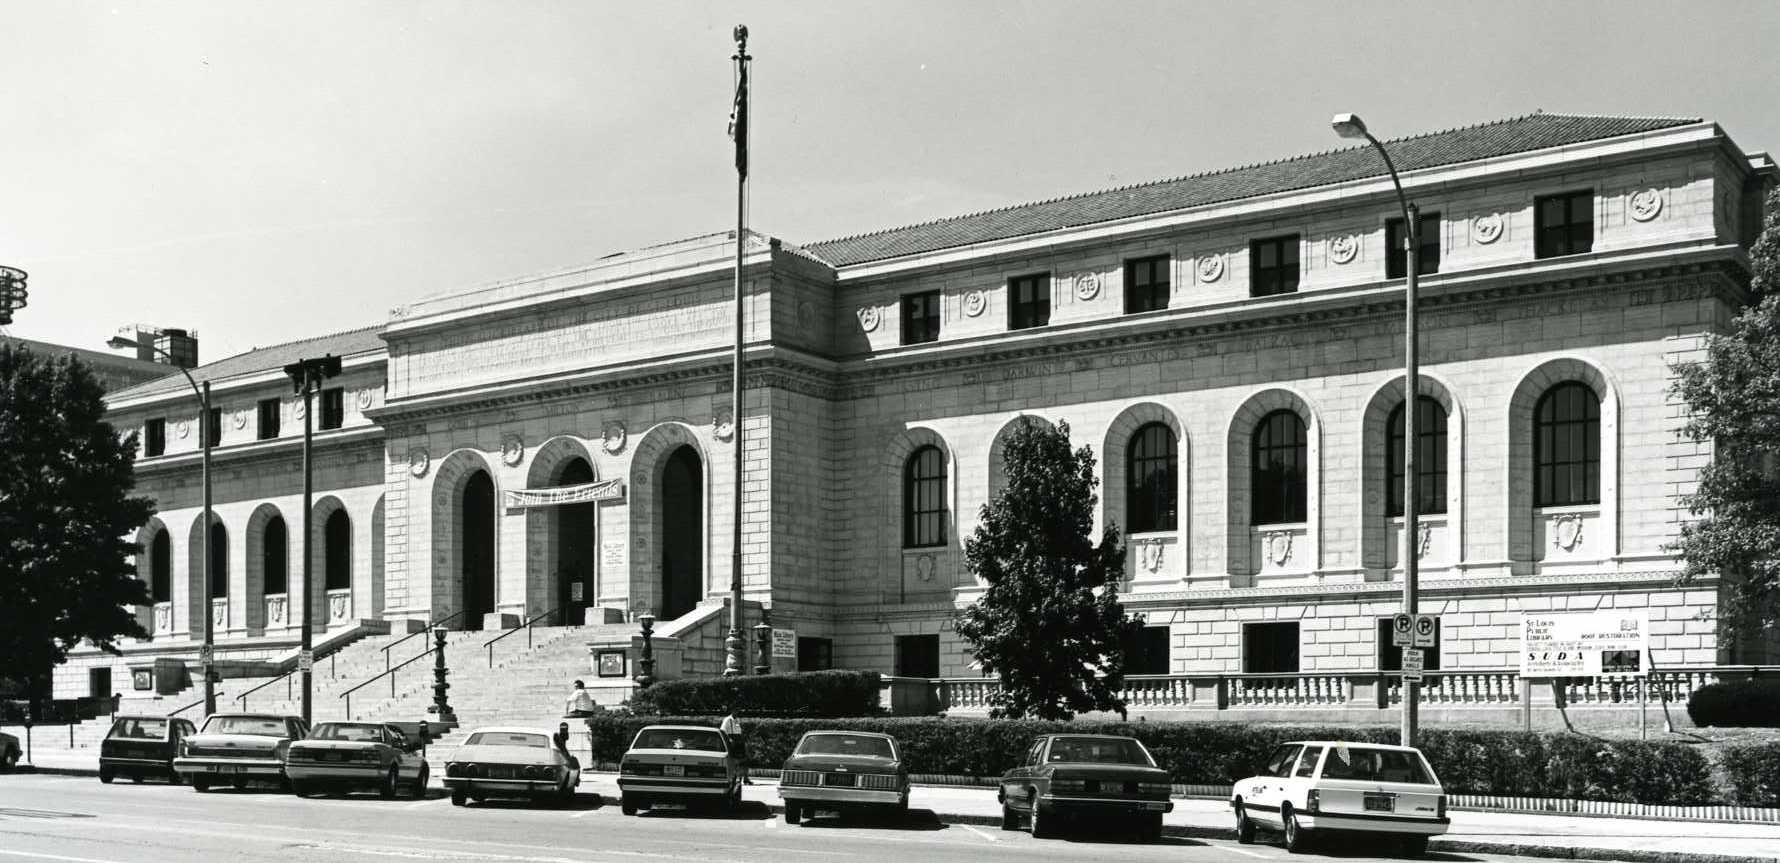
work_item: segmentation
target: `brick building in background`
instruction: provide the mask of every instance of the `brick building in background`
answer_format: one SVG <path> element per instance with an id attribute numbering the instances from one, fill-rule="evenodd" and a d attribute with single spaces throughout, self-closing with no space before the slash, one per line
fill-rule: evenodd
<path id="1" fill-rule="evenodd" d="M 300 415 L 280 366 L 299 357 L 342 354 L 346 369 L 318 402 L 315 585 L 308 616 L 331 631 L 455 617 L 449 626 L 508 626 L 534 615 L 599 623 L 588 637 L 627 647 L 636 613 L 654 612 L 681 674 L 719 670 L 731 531 L 734 422 L 745 428 L 743 581 L 750 614 L 798 631 L 800 665 L 874 669 L 911 677 L 976 676 L 948 619 L 978 594 L 961 549 L 999 481 L 999 444 L 1021 417 L 1068 425 L 1100 457 L 1101 519 L 1129 532 L 1127 604 L 1149 621 L 1132 671 L 1180 674 L 1286 672 L 1373 673 L 1396 660 L 1379 626 L 1399 606 L 1400 448 L 1388 420 L 1403 406 L 1400 212 L 1376 153 L 1360 147 L 1037 203 L 804 246 L 751 234 L 745 259 L 748 383 L 740 411 L 729 403 L 732 237 L 716 234 L 610 256 L 587 268 L 421 298 L 372 328 L 255 351 L 197 369 L 215 384 L 218 656 L 263 659 L 291 649 L 300 623 Z M 1774 661 L 1769 647 L 1719 638 L 1717 585 L 1674 586 L 1677 561 L 1666 552 L 1708 450 L 1678 437 L 1685 409 L 1668 395 L 1672 363 L 1696 359 L 1746 295 L 1748 257 L 1776 166 L 1705 120 L 1534 115 L 1390 142 L 1408 193 L 1422 211 L 1422 608 L 1444 615 L 1435 667 L 1484 673 L 1517 667 L 1519 611 L 1648 608 L 1658 668 Z M 160 428 L 163 449 L 143 454 L 137 474 L 161 512 L 142 532 L 141 577 L 156 582 L 155 641 L 127 646 L 125 660 L 82 654 L 57 673 L 58 696 L 85 694 L 87 667 L 190 654 L 202 589 L 197 579 L 199 421 L 177 380 L 114 392 L 110 415 L 121 428 Z"/>

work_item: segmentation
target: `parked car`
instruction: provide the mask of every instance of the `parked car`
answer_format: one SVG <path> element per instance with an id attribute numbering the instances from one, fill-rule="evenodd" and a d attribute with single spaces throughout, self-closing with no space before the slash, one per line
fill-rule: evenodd
<path id="1" fill-rule="evenodd" d="M 121 774 L 138 783 L 151 776 L 167 779 L 177 784 L 181 777 L 172 765 L 182 742 L 195 733 L 195 726 L 190 720 L 174 717 L 121 716 L 115 718 L 101 745 L 99 761 L 99 780 L 108 784 Z"/>
<path id="2" fill-rule="evenodd" d="M 1421 752 L 1409 747 L 1335 741 L 1299 741 L 1278 746 L 1259 773 L 1233 785 L 1231 803 L 1240 843 L 1253 843 L 1258 827 L 1282 831 L 1288 852 L 1304 851 L 1312 836 L 1338 831 L 1395 835 L 1409 855 L 1425 854 L 1429 837 L 1446 832 L 1449 826 L 1443 789 Z"/>
<path id="3" fill-rule="evenodd" d="M 393 798 L 401 787 L 408 787 L 416 798 L 424 798 L 430 769 L 421 754 L 421 741 L 407 736 L 395 726 L 368 722 L 325 722 L 317 725 L 306 738 L 291 744 L 287 753 L 286 770 L 292 789 L 299 797 L 329 789 L 351 789 L 374 788 L 385 798 Z"/>
<path id="4" fill-rule="evenodd" d="M 0 732 L 0 771 L 11 771 L 22 758 L 22 751 L 18 738 L 10 733 Z"/>
<path id="5" fill-rule="evenodd" d="M 652 725 L 639 731 L 622 760 L 619 781 L 622 812 L 628 816 L 662 802 L 695 804 L 712 802 L 732 809 L 740 803 L 743 775 L 740 759 L 733 756 L 733 747 L 740 745 L 715 728 L 696 726 Z"/>
<path id="6" fill-rule="evenodd" d="M 1005 773 L 997 794 L 1002 806 L 1002 830 L 1014 830 L 1023 819 L 1034 837 L 1050 836 L 1059 821 L 1081 816 L 1135 820 L 1141 836 L 1150 842 L 1160 839 L 1163 815 L 1172 809 L 1170 775 L 1159 767 L 1140 741 L 1129 737 L 1098 735 L 1050 735 L 1037 738 L 1020 765 Z"/>
<path id="7" fill-rule="evenodd" d="M 571 799 L 580 781 L 580 769 L 565 752 L 554 745 L 551 732 L 527 727 L 485 727 L 474 730 L 447 762 L 444 782 L 455 806 L 463 806 L 472 800 L 480 802 L 488 798 Z"/>
<path id="8" fill-rule="evenodd" d="M 803 735 L 790 758 L 782 766 L 779 794 L 784 801 L 785 823 L 794 824 L 817 811 L 886 810 L 901 817 L 908 811 L 909 779 L 897 740 L 887 734 L 837 731 L 812 731 Z"/>
<path id="9" fill-rule="evenodd" d="M 300 717 L 269 714 L 232 712 L 211 714 L 198 731 L 185 739 L 173 764 L 174 769 L 199 792 L 207 792 L 213 785 L 232 784 L 239 789 L 255 779 L 286 784 L 285 759 L 290 744 L 307 736 L 308 725 Z"/>

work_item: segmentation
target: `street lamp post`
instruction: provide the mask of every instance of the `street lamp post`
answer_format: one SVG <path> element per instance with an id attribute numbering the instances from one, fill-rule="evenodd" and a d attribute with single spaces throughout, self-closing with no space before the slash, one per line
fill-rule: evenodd
<path id="1" fill-rule="evenodd" d="M 207 716 L 215 712 L 215 692 L 212 674 L 214 635 L 214 619 L 212 603 L 211 548 L 212 508 L 211 449 L 214 444 L 210 434 L 210 383 L 207 379 L 201 387 L 168 351 L 151 342 L 143 343 L 121 336 L 108 339 L 107 345 L 114 349 L 138 349 L 144 346 L 164 357 L 184 375 L 198 400 L 200 408 L 199 421 L 201 454 L 202 526 L 200 543 L 203 631 L 200 661 L 204 693 L 204 711 Z"/>
<path id="2" fill-rule="evenodd" d="M 322 358 L 303 359 L 285 366 L 284 370 L 303 399 L 304 432 L 302 450 L 303 482 L 303 501 L 302 524 L 303 534 L 302 573 L 303 621 L 300 633 L 299 669 L 302 682 L 302 718 L 307 725 L 312 719 L 312 641 L 315 604 L 312 589 L 312 481 L 313 397 L 321 382 L 338 375 L 341 367 L 339 356 L 327 355 Z"/>
<path id="3" fill-rule="evenodd" d="M 1397 171 L 1386 148 L 1369 131 L 1358 115 L 1347 113 L 1333 116 L 1332 127 L 1341 138 L 1366 140 L 1382 156 L 1404 218 L 1405 292 L 1404 461 L 1403 524 L 1399 557 L 1403 567 L 1402 613 L 1414 616 L 1418 611 L 1418 510 L 1416 464 L 1416 417 L 1419 392 L 1418 354 L 1418 321 L 1419 219 L 1417 209 L 1406 197 Z M 1401 746 L 1415 746 L 1418 722 L 1418 681 L 1406 678 L 1402 682 Z"/>

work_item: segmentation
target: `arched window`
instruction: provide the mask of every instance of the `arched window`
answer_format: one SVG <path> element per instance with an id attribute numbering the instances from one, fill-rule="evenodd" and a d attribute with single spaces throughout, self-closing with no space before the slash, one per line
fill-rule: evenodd
<path id="1" fill-rule="evenodd" d="M 1307 462 L 1307 440 L 1305 422 L 1292 410 L 1277 410 L 1263 417 L 1256 427 L 1253 438 L 1253 460 L 1251 474 L 1252 506 L 1252 525 L 1303 522 L 1307 520 L 1306 486 Z"/>
<path id="2" fill-rule="evenodd" d="M 209 565 L 211 577 L 211 598 L 224 598 L 228 596 L 229 571 L 227 528 L 219 522 L 214 522 L 210 531 L 210 558 Z"/>
<path id="3" fill-rule="evenodd" d="M 1541 396 L 1534 410 L 1535 506 L 1558 506 L 1599 503 L 1600 465 L 1600 400 L 1593 390 L 1584 383 L 1572 381 L 1556 385 Z"/>
<path id="4" fill-rule="evenodd" d="M 324 529 L 325 567 L 325 590 L 342 590 L 351 588 L 351 528 L 350 519 L 344 509 L 337 509 L 327 518 Z"/>
<path id="5" fill-rule="evenodd" d="M 1137 430 L 1130 440 L 1127 450 L 1127 505 L 1128 531 L 1132 533 L 1153 531 L 1174 530 L 1177 525 L 1176 475 L 1177 457 L 1175 436 L 1172 429 L 1161 423 L 1150 423 Z"/>
<path id="6" fill-rule="evenodd" d="M 945 456 L 937 446 L 928 445 L 917 449 L 909 458 L 905 466 L 903 487 L 904 495 L 904 547 L 909 548 L 940 546 L 946 543 L 945 519 L 946 515 L 945 493 L 946 475 Z"/>
<path id="7" fill-rule="evenodd" d="M 1417 511 L 1421 514 L 1445 514 L 1447 505 L 1447 416 L 1439 402 L 1427 396 L 1418 396 L 1416 403 L 1416 465 Z M 1388 475 L 1386 484 L 1387 516 L 1400 518 L 1404 511 L 1404 406 L 1400 402 L 1387 419 L 1388 444 L 1386 458 Z"/>
<path id="8" fill-rule="evenodd" d="M 268 595 L 278 595 L 288 593 L 288 535 L 285 523 L 281 516 L 272 516 L 266 523 L 263 536 L 262 565 L 264 576 L 264 593 Z"/>
<path id="9" fill-rule="evenodd" d="M 159 530 L 151 543 L 151 593 L 153 601 L 158 604 L 171 601 L 171 559 L 170 538 L 166 530 Z"/>

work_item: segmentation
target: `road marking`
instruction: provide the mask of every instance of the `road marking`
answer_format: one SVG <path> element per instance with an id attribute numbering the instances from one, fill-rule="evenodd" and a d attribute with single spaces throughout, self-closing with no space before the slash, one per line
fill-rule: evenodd
<path id="1" fill-rule="evenodd" d="M 106 860 L 91 858 L 28 852 L 0 849 L 0 855 L 59 861 L 66 863 L 122 863 L 122 861 Z"/>
<path id="2" fill-rule="evenodd" d="M 1254 858 L 1271 860 L 1275 858 L 1270 855 L 1262 854 L 1237 847 L 1228 847 L 1224 850 L 1230 851 Z"/>
<path id="3" fill-rule="evenodd" d="M 1001 840 L 997 837 L 987 832 L 970 825 L 964 824 L 959 824 L 963 829 L 993 843 L 997 843 Z"/>

